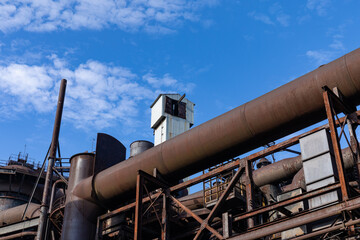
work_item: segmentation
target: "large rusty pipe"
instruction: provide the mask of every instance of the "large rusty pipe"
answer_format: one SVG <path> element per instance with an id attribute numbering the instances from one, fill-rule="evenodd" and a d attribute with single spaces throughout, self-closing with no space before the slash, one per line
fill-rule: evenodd
<path id="1" fill-rule="evenodd" d="M 96 228 L 96 217 L 101 213 L 101 209 L 95 204 L 80 198 L 72 194 L 73 188 L 82 180 L 90 176 L 94 173 L 94 154 L 90 153 L 80 153 L 71 157 L 70 162 L 71 164 L 67 191 L 63 224 L 61 238 L 62 240 L 79 239 L 87 240 L 94 239 Z"/>
<path id="2" fill-rule="evenodd" d="M 0 212 L 0 227 L 11 224 L 19 222 L 23 221 L 22 216 L 25 208 L 27 207 L 28 208 L 24 217 L 26 219 L 30 219 L 38 217 L 40 214 L 40 204 L 30 203 L 28 207 L 27 206 L 27 204 L 20 205 L 12 208 L 1 211 Z"/>
<path id="3" fill-rule="evenodd" d="M 270 92 L 192 129 L 136 156 L 131 159 L 122 162 L 97 174 L 93 182 L 94 191 L 92 185 L 92 177 L 86 179 L 76 187 L 75 194 L 83 198 L 94 201 L 94 194 L 104 203 L 114 203 L 124 198 L 129 192 L 135 188 L 137 171 L 140 169 L 151 174 L 155 168 L 164 176 L 174 181 L 190 175 L 210 166 L 241 154 L 311 125 L 326 118 L 322 93 L 322 86 L 327 85 L 330 89 L 338 87 L 351 104 L 358 105 L 360 101 L 360 48 L 350 53 Z"/>

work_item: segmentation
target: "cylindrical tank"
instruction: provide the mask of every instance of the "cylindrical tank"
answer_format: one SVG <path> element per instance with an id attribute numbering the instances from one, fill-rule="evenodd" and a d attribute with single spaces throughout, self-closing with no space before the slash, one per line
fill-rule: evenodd
<path id="1" fill-rule="evenodd" d="M 137 140 L 139 141 L 134 141 L 134 142 L 130 144 L 130 158 L 135 156 L 155 146 L 154 145 L 152 142 L 151 142 L 143 140 Z"/>
<path id="2" fill-rule="evenodd" d="M 24 216 L 24 219 L 29 219 L 34 218 L 39 216 L 40 212 L 40 204 L 30 203 L 27 208 L 27 204 L 25 204 L 8 209 L 0 211 L 0 227 L 3 226 L 10 224 L 16 223 L 22 221 L 22 217 L 24 213 L 24 212 L 26 208 L 26 212 Z"/>
<path id="3" fill-rule="evenodd" d="M 154 147 L 145 152 L 111 167 L 97 174 L 94 180 L 90 178 L 84 180 L 75 190 L 77 195 L 93 201 L 92 192 L 95 191 L 99 199 L 104 203 L 113 204 L 132 196 L 136 185 L 137 170 L 142 170 L 151 174 L 155 167 L 163 176 L 173 181 L 179 180 L 217 163 L 234 157 L 292 133 L 325 119 L 326 115 L 324 104 L 322 87 L 326 85 L 331 89 L 337 87 L 341 90 L 344 96 L 351 104 L 356 105 L 360 104 L 360 48 L 346 55 L 272 91 L 254 100 L 240 106 L 207 122 Z"/>
<path id="4" fill-rule="evenodd" d="M 99 207 L 93 203 L 80 198 L 74 195 L 72 192 L 75 186 L 84 179 L 88 177 L 93 175 L 94 171 L 94 159 L 95 155 L 91 153 L 81 153 L 71 157 L 70 161 L 71 165 L 70 169 L 68 187 L 66 198 L 64 217 L 63 225 L 62 230 L 61 239 L 65 240 L 76 239 L 80 239 L 89 240 L 94 238 L 96 229 L 96 216 L 100 215 Z"/>
<path id="5" fill-rule="evenodd" d="M 0 211 L 18 206 L 28 202 L 36 182 L 36 179 L 39 173 L 33 169 L 26 166 L 11 164 L 12 165 L 4 166 L 0 167 Z M 32 202 L 36 203 L 40 203 L 42 193 L 43 189 L 43 185 L 39 184 L 37 187 L 32 199 Z"/>

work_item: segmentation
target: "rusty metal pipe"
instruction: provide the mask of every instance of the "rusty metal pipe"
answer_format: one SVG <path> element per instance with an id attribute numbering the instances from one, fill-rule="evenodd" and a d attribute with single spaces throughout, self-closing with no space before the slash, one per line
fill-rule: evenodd
<path id="1" fill-rule="evenodd" d="M 282 86 L 256 99 L 238 107 L 167 141 L 132 158 L 122 162 L 97 174 L 93 182 L 94 191 L 92 185 L 92 177 L 86 179 L 76 187 L 75 192 L 79 197 L 94 201 L 91 192 L 95 193 L 100 201 L 112 205 L 125 198 L 128 193 L 134 190 L 136 182 L 136 172 L 140 169 L 150 174 L 155 167 L 163 176 L 175 181 L 197 172 L 210 166 L 241 154 L 309 126 L 326 118 L 321 86 L 326 85 L 330 88 L 338 87 L 351 104 L 358 105 L 360 102 L 360 48 L 301 77 Z"/>
<path id="2" fill-rule="evenodd" d="M 60 179 L 56 181 L 53 184 L 50 197 L 49 210 L 48 209 L 49 215 L 52 211 L 52 209 L 55 196 L 55 192 L 57 189 L 57 185 L 61 183 L 66 184 L 64 181 L 65 180 Z"/>
<path id="3" fill-rule="evenodd" d="M 94 239 L 95 234 L 96 230 L 96 217 L 102 213 L 100 208 L 95 204 L 80 198 L 72 194 L 73 188 L 82 180 L 94 174 L 94 160 L 95 156 L 91 153 L 81 153 L 75 155 L 71 157 L 70 162 L 71 163 L 66 199 L 64 217 L 61 238 L 62 240 L 79 239 Z"/>
<path id="4" fill-rule="evenodd" d="M 44 239 L 45 235 L 46 227 L 48 219 L 48 214 L 49 194 L 52 182 L 53 171 L 53 167 L 55 162 L 57 148 L 61 122 L 62 115 L 66 88 L 67 80 L 63 79 L 61 81 L 58 99 L 57 107 L 54 124 L 53 131 L 52 140 L 49 153 L 49 159 L 46 176 L 45 181 L 41 207 L 40 212 L 41 212 L 40 217 L 37 233 L 36 240 L 40 240 Z"/>
<path id="5" fill-rule="evenodd" d="M 259 187 L 269 184 L 278 182 L 284 180 L 293 176 L 299 172 L 303 166 L 302 163 L 301 156 L 296 156 L 298 157 L 288 158 L 284 159 L 256 170 L 253 173 L 253 183 Z M 354 166 L 353 156 L 350 148 L 343 148 L 342 152 L 344 164 L 345 169 L 348 169 Z M 302 176 L 297 176 L 300 178 Z"/>
<path id="6" fill-rule="evenodd" d="M 40 204 L 30 203 L 29 205 L 25 204 L 21 205 L 8 209 L 4 210 L 0 212 L 0 227 L 10 224 L 11 224 L 23 221 L 22 216 L 25 208 L 28 208 L 24 217 L 24 219 L 29 219 L 38 217 L 40 214 Z"/>
<path id="7" fill-rule="evenodd" d="M 296 216 L 290 218 L 286 221 L 283 221 L 265 226 L 259 229 L 241 234 L 229 239 L 234 240 L 243 240 L 257 239 L 276 233 L 280 232 L 299 226 L 339 214 L 340 214 L 344 211 L 349 211 L 360 208 L 360 198 L 356 198 L 345 202 L 344 202 L 324 208 L 305 214 L 300 214 Z"/>
<path id="8" fill-rule="evenodd" d="M 33 231 L 27 231 L 19 233 L 18 233 L 3 237 L 0 237 L 0 240 L 2 240 L 17 239 L 22 238 L 26 236 L 36 236 L 37 232 Z"/>

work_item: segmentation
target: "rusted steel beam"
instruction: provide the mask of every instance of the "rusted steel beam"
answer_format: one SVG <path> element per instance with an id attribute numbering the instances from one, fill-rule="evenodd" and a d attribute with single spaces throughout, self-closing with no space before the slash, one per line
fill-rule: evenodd
<path id="1" fill-rule="evenodd" d="M 353 199 L 338 204 L 312 211 L 302 214 L 300 214 L 282 221 L 278 222 L 275 221 L 273 224 L 269 224 L 265 226 L 252 231 L 247 232 L 234 237 L 229 239 L 234 240 L 245 240 L 256 239 L 271 235 L 272 234 L 280 232 L 319 220 L 339 214 L 344 211 L 350 211 L 356 209 L 360 207 L 360 197 Z"/>
<path id="2" fill-rule="evenodd" d="M 249 218 L 257 215 L 263 213 L 278 209 L 278 208 L 287 206 L 304 200 L 307 199 L 327 193 L 339 188 L 341 184 L 335 184 L 327 187 L 312 191 L 299 195 L 293 197 L 277 203 L 274 203 L 270 205 L 253 210 L 249 212 L 247 212 L 238 216 L 234 217 L 234 222 Z"/>
<path id="3" fill-rule="evenodd" d="M 137 175 L 136 195 L 135 217 L 134 236 L 134 240 L 142 240 L 142 202 L 143 192 L 144 178 L 139 172 Z"/>
<path id="4" fill-rule="evenodd" d="M 245 180 L 246 188 L 246 200 L 247 212 L 254 210 L 253 209 L 253 192 L 252 175 L 252 163 L 249 159 L 247 162 L 246 160 L 246 167 L 245 165 L 246 171 L 246 182 Z M 250 217 L 247 221 L 248 227 L 249 228 L 255 227 L 254 226 L 254 219 Z"/>
<path id="5" fill-rule="evenodd" d="M 268 184 L 277 179 L 285 177 L 294 174 L 300 170 L 302 166 L 302 162 L 300 157 L 295 157 L 282 160 L 254 171 L 253 176 L 254 183 L 259 187 L 263 185 Z M 227 171 L 234 169 L 241 163 L 248 158 L 251 160 L 255 157 L 262 157 L 272 153 L 278 150 L 278 148 L 272 148 L 276 146 L 280 148 L 285 144 L 283 142 L 261 151 L 261 154 L 257 153 L 253 154 L 246 158 L 233 161 L 224 166 L 220 167 L 200 176 L 190 180 L 171 187 L 169 188 L 172 193 L 196 184 Z M 99 217 L 102 221 L 112 216 L 135 207 L 135 202 L 129 204 L 114 210 Z M 328 128 L 327 123 L 326 125 L 319 127 L 308 132 L 292 138 L 288 140 L 285 140 L 286 144 L 293 144 L 297 143 L 300 137 L 310 133 L 324 128 Z M 143 198 L 143 203 L 147 202 L 150 200 L 148 196 Z M 282 177 L 280 173 L 285 171 L 280 169 L 286 167 L 286 172 Z M 155 193 L 152 197 L 157 198 L 159 195 L 159 193 Z M 345 158 L 347 163 L 353 160 L 351 159 Z M 341 123 L 345 118 L 340 118 Z M 360 111 L 359 110 L 356 115 L 360 115 Z M 350 166 L 352 164 L 346 163 Z M 339 122 L 336 123 L 339 125 Z"/>
<path id="6" fill-rule="evenodd" d="M 62 79 L 60 85 L 60 89 L 58 98 L 57 107 L 54 124 L 51 145 L 49 153 L 49 158 L 46 176 L 45 181 L 43 194 L 41 204 L 40 213 L 41 211 L 40 217 L 39 224 L 36 237 L 37 240 L 42 240 L 45 236 L 46 227 L 48 219 L 49 197 L 49 193 L 52 183 L 53 171 L 54 163 L 56 158 L 56 154 L 60 129 L 62 115 L 66 88 L 67 80 Z"/>
<path id="7" fill-rule="evenodd" d="M 342 200 L 346 200 L 349 198 L 344 171 L 344 167 L 343 162 L 340 145 L 336 126 L 334 116 L 333 110 L 333 105 L 331 100 L 329 91 L 325 90 L 323 93 L 324 102 L 327 116 L 329 123 L 330 132 L 335 158 L 337 168 L 338 176 L 340 183 L 341 186 Z M 335 96 L 333 96 L 333 98 L 338 98 Z"/>
<path id="8" fill-rule="evenodd" d="M 173 182 L 216 164 L 232 158 L 285 136 L 318 122 L 326 119 L 322 90 L 318 87 L 327 85 L 330 89 L 340 85 L 344 97 L 353 105 L 360 105 L 360 48 L 350 53 L 260 97 L 179 135 L 142 153 L 98 173 L 93 181 L 90 177 L 79 184 L 75 192 L 80 197 L 94 201 L 91 193 L 95 192 L 103 204 L 115 205 L 121 200 L 126 199 L 134 193 L 136 182 L 136 174 L 138 170 L 142 170 L 150 174 L 156 168 L 167 178 Z"/>
<path id="9" fill-rule="evenodd" d="M 161 235 L 161 240 L 166 240 L 170 239 L 169 236 L 169 230 L 170 232 L 169 225 L 168 215 L 169 209 L 169 202 L 167 197 L 166 194 L 162 194 L 163 196 L 162 213 L 162 218 Z"/>
<path id="10" fill-rule="evenodd" d="M 231 180 L 226 189 L 222 194 L 221 196 L 207 217 L 201 224 L 201 226 L 199 230 L 194 238 L 194 240 L 200 239 L 202 235 L 202 233 L 205 228 L 205 226 L 211 224 L 212 221 L 220 211 L 225 202 L 225 201 L 233 189 L 236 184 L 237 183 L 238 183 L 241 176 L 244 173 L 245 169 L 244 167 L 239 169 Z"/>
<path id="11" fill-rule="evenodd" d="M 338 230 L 344 230 L 348 227 L 353 226 L 357 224 L 360 224 L 360 219 L 356 219 L 358 220 L 351 220 L 347 222 L 343 223 L 340 224 L 332 227 L 328 227 L 322 230 L 317 231 L 307 234 L 296 237 L 291 239 L 292 240 L 304 240 L 308 239 L 324 234 Z"/>
<path id="12" fill-rule="evenodd" d="M 333 101 L 334 107 L 338 108 L 337 109 L 345 114 L 350 114 L 357 111 L 356 106 L 350 105 L 338 87 L 336 87 L 333 89 L 337 92 L 335 94 L 329 87 L 325 85 L 325 86 L 322 87 L 324 91 L 328 92 L 329 96 Z"/>
<path id="13" fill-rule="evenodd" d="M 101 219 L 100 221 L 100 217 L 97 217 L 96 231 L 95 240 L 98 240 L 102 239 L 103 233 L 103 225 Z"/>
<path id="14" fill-rule="evenodd" d="M 167 196 L 174 202 L 187 213 L 198 222 L 202 225 L 204 220 L 190 210 L 174 197 L 170 195 Z M 207 224 L 204 224 L 205 228 L 215 235 L 218 239 L 223 239 L 223 236 L 218 233 L 217 231 Z"/>

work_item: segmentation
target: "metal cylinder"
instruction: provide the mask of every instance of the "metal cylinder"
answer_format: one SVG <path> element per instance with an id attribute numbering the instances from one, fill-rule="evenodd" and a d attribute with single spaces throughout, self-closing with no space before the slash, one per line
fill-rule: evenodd
<path id="1" fill-rule="evenodd" d="M 154 145 L 152 142 L 151 142 L 143 140 L 137 140 L 139 141 L 134 141 L 134 142 L 130 144 L 130 158 L 135 156 L 155 146 Z"/>
<path id="2" fill-rule="evenodd" d="M 16 223 L 22 221 L 22 217 L 25 210 L 27 208 L 27 210 L 25 214 L 24 219 L 29 219 L 37 217 L 40 215 L 40 204 L 30 203 L 28 207 L 27 206 L 27 204 L 25 204 L 8 209 L 0 211 L 0 227 L 10 224 Z"/>
<path id="3" fill-rule="evenodd" d="M 127 197 L 135 189 L 137 171 L 141 169 L 150 175 L 155 167 L 163 176 L 175 181 L 190 175 L 215 164 L 234 157 L 292 133 L 325 119 L 326 115 L 322 93 L 322 87 L 326 85 L 331 89 L 337 87 L 341 90 L 344 96 L 351 104 L 358 105 L 360 101 L 360 48 L 346 55 L 272 91 L 192 129 L 150 149 L 145 152 L 111 167 L 99 173 L 94 180 L 88 178 L 78 185 L 75 191 L 78 196 L 94 201 L 91 194 L 94 190 L 100 200 L 109 204 L 113 204 Z"/>
<path id="4" fill-rule="evenodd" d="M 69 176 L 68 188 L 66 198 L 64 218 L 61 239 L 66 240 L 72 240 L 83 239 L 85 240 L 94 239 L 95 234 L 96 230 L 96 216 L 100 215 L 100 210 L 98 206 L 93 203 L 80 198 L 74 195 L 72 192 L 75 186 L 84 179 L 88 177 L 93 175 L 94 169 L 94 154 L 90 153 L 81 153 L 76 155 L 72 156 L 70 160 L 71 164 Z"/>

